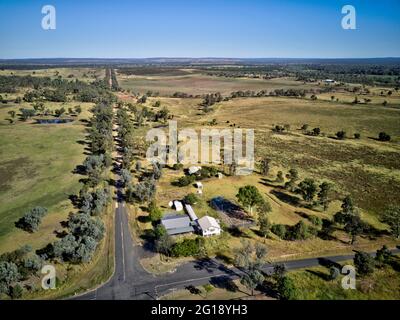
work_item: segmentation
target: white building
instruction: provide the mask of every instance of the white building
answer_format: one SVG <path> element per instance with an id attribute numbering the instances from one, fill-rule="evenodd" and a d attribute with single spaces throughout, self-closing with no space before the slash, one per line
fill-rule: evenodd
<path id="1" fill-rule="evenodd" d="M 173 202 L 174 204 L 175 210 L 178 211 L 178 212 L 183 210 L 183 206 L 181 202 L 179 201 L 175 201 Z"/>
<path id="2" fill-rule="evenodd" d="M 192 166 L 188 168 L 188 171 L 190 175 L 197 173 L 200 169 L 201 171 L 201 167 L 199 166 Z"/>
<path id="3" fill-rule="evenodd" d="M 209 216 L 205 216 L 197 220 L 199 226 L 202 234 L 205 237 L 215 235 L 220 235 L 221 231 L 221 228 L 218 221 L 214 218 Z"/>

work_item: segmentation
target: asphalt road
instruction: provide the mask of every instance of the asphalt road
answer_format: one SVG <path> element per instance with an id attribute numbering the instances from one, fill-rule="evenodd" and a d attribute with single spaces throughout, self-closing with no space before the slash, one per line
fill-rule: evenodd
<path id="1" fill-rule="evenodd" d="M 115 259 L 116 263 L 115 272 L 112 278 L 102 286 L 97 289 L 82 295 L 74 297 L 71 299 L 82 300 L 106 300 L 155 299 L 171 290 L 183 288 L 189 285 L 197 286 L 211 282 L 216 283 L 221 282 L 225 279 L 237 279 L 242 273 L 238 268 L 228 268 L 220 261 L 213 259 L 206 259 L 189 262 L 178 267 L 175 272 L 156 276 L 145 271 L 139 262 L 140 258 L 145 254 L 142 247 L 134 243 L 130 233 L 127 216 L 125 210 L 124 202 L 119 200 L 115 212 Z M 312 267 L 320 265 L 330 265 L 342 261 L 348 260 L 353 258 L 354 254 L 343 255 L 296 260 L 284 262 L 287 269 L 290 270 Z M 273 264 L 266 264 L 263 268 L 265 272 L 272 272 L 273 268 Z M 400 249 L 394 249 L 393 252 L 400 253 Z"/>

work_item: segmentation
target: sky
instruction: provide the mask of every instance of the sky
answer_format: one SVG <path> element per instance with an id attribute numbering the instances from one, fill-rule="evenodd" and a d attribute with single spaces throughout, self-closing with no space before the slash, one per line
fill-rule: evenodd
<path id="1" fill-rule="evenodd" d="M 120 58 L 187 57 L 286 58 L 356 58 L 379 57 L 400 57 L 400 0 L 247 0 L 62 0 L 0 0 L 0 58 Z M 356 30 L 344 30 L 340 22 L 345 15 L 341 13 L 343 5 L 352 5 L 356 10 Z M 41 11 L 44 5 L 53 5 L 56 10 L 56 30 L 44 30 L 41 25 L 44 15 Z"/>

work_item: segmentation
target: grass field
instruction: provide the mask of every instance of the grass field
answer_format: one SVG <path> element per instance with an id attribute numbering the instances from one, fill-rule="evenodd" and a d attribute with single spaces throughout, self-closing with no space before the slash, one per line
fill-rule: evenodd
<path id="1" fill-rule="evenodd" d="M 80 104 L 85 111 L 72 123 L 64 124 L 42 125 L 36 124 L 31 121 L 9 124 L 2 120 L 7 117 L 7 111 L 18 108 L 10 102 L 6 107 L 2 106 L 0 110 L 0 143 L 2 147 L 0 155 L 1 171 L 0 201 L 2 205 L 0 209 L 0 252 L 12 250 L 26 243 L 30 243 L 36 248 L 46 244 L 55 238 L 53 231 L 61 227 L 59 223 L 65 220 L 72 209 L 68 196 L 79 191 L 79 176 L 72 173 L 75 167 L 84 160 L 84 146 L 78 142 L 84 139 L 85 133 L 84 123 L 79 120 L 87 118 L 88 110 L 93 104 Z M 33 234 L 29 234 L 14 227 L 14 223 L 27 211 L 35 206 L 42 206 L 48 208 L 49 213 L 43 220 L 40 230 Z M 45 107 L 56 108 L 61 104 L 52 104 Z"/>
<path id="2" fill-rule="evenodd" d="M 35 77 L 49 77 L 54 79 L 60 77 L 60 76 L 65 79 L 74 80 L 76 79 L 87 82 L 90 82 L 95 80 L 104 78 L 104 69 L 98 68 L 79 68 L 76 67 L 72 68 L 52 68 L 48 69 L 26 70 L 10 70 L 8 69 L 0 70 L 0 75 L 10 75 L 27 76 L 29 75 Z"/>
<path id="3" fill-rule="evenodd" d="M 316 84 L 308 84 L 289 78 L 278 78 L 270 80 L 241 78 L 225 78 L 205 75 L 196 73 L 186 75 L 172 76 L 135 75 L 128 75 L 119 74 L 118 79 L 120 86 L 124 89 L 142 93 L 143 94 L 150 90 L 154 92 L 158 92 L 162 95 L 170 95 L 176 92 L 182 92 L 194 95 L 210 93 L 215 92 L 219 92 L 224 95 L 228 95 L 232 92 L 242 90 L 244 91 L 249 90 L 259 91 L 260 90 L 269 90 L 285 88 L 293 88 L 306 89 L 317 88 Z"/>
<path id="4" fill-rule="evenodd" d="M 322 267 L 309 268 L 309 269 L 290 272 L 289 275 L 295 282 L 299 292 L 298 299 L 303 300 L 400 300 L 400 278 L 397 271 L 388 266 L 386 266 L 380 269 L 376 269 L 372 275 L 356 278 L 356 289 L 343 289 L 341 285 L 342 275 L 332 281 L 324 279 L 329 275 L 329 269 Z M 353 264 L 351 261 L 341 263 L 341 265 Z"/>

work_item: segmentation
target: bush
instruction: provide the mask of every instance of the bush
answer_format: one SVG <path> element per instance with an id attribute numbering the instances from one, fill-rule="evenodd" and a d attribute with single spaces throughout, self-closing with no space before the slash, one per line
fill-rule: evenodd
<path id="1" fill-rule="evenodd" d="M 187 204 L 192 205 L 196 204 L 199 200 L 197 196 L 193 193 L 191 193 L 187 195 L 184 198 L 184 202 Z"/>
<path id="2" fill-rule="evenodd" d="M 309 218 L 310 222 L 314 225 L 319 227 L 322 226 L 322 219 L 319 217 L 312 215 L 310 215 Z"/>
<path id="3" fill-rule="evenodd" d="M 360 133 L 355 133 L 354 136 L 355 139 L 360 139 L 361 137 Z"/>
<path id="4" fill-rule="evenodd" d="M 173 170 L 174 170 L 178 171 L 183 169 L 183 164 L 179 163 L 177 163 L 173 165 Z"/>
<path id="5" fill-rule="evenodd" d="M 279 237 L 279 238 L 284 239 L 285 239 L 287 230 L 285 225 L 279 224 L 275 224 L 271 227 L 271 231 Z"/>
<path id="6" fill-rule="evenodd" d="M 195 239 L 186 239 L 179 243 L 177 243 L 172 247 L 171 251 L 171 255 L 175 257 L 182 257 L 195 256 L 200 254 L 201 250 L 204 245 L 204 239 L 199 237 Z"/>
<path id="7" fill-rule="evenodd" d="M 389 135 L 384 132 L 380 132 L 378 137 L 379 141 L 390 141 L 391 139 L 390 135 Z"/>
<path id="8" fill-rule="evenodd" d="M 149 206 L 149 217 L 150 219 L 153 223 L 156 222 L 160 221 L 162 217 L 162 212 L 156 205 L 153 201 L 152 201 Z"/>
<path id="9" fill-rule="evenodd" d="M 10 295 L 12 299 L 18 299 L 22 297 L 23 289 L 18 283 L 11 287 L 10 291 Z"/>
<path id="10" fill-rule="evenodd" d="M 298 298 L 299 294 L 299 293 L 292 279 L 286 276 L 285 276 L 278 280 L 278 291 L 282 300 L 294 300 Z"/>
<path id="11" fill-rule="evenodd" d="M 340 140 L 344 140 L 346 137 L 346 132 L 342 130 L 343 131 L 339 131 L 336 133 L 336 137 Z"/>
<path id="12" fill-rule="evenodd" d="M 360 252 L 356 252 L 356 253 L 354 257 L 354 264 L 359 275 L 367 275 L 373 273 L 375 266 L 375 262 L 373 258 L 373 257 L 366 252 Z"/>
<path id="13" fill-rule="evenodd" d="M 47 209 L 42 207 L 35 207 L 28 212 L 21 218 L 16 222 L 16 227 L 20 228 L 28 232 L 33 232 L 37 231 L 41 222 L 41 219 L 46 215 L 47 211 Z"/>
<path id="14" fill-rule="evenodd" d="M 173 182 L 174 185 L 182 187 L 187 186 L 194 182 L 196 180 L 196 176 L 192 175 L 188 175 L 190 176 L 184 176 Z"/>

